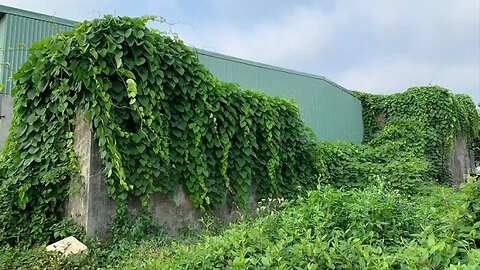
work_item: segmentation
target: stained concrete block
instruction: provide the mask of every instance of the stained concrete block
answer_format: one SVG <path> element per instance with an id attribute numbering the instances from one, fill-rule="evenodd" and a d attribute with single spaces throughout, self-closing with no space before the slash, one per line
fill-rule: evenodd
<path id="1" fill-rule="evenodd" d="M 179 229 L 187 227 L 194 229 L 198 228 L 198 220 L 202 215 L 201 211 L 194 207 L 193 203 L 192 203 L 182 185 L 177 184 L 173 194 L 157 193 L 152 194 L 149 201 L 148 210 L 159 226 L 163 228 L 172 235 L 176 235 Z M 129 198 L 128 205 L 129 214 L 131 218 L 135 218 L 138 214 L 142 207 L 138 198 Z"/>
<path id="2" fill-rule="evenodd" d="M 72 183 L 78 187 L 76 193 L 70 196 L 66 204 L 66 209 L 67 215 L 73 218 L 76 223 L 84 228 L 87 236 L 90 237 L 96 236 L 104 239 L 108 234 L 116 209 L 115 203 L 108 197 L 106 184 L 103 178 L 101 162 L 98 151 L 98 143 L 95 141 L 91 124 L 84 121 L 81 112 L 76 115 L 76 124 L 74 132 L 74 148 L 78 156 L 81 175 L 81 179 L 79 183 Z"/>
<path id="3" fill-rule="evenodd" d="M 454 184 L 459 185 L 461 183 L 466 181 L 467 177 L 472 170 L 474 170 L 474 167 L 472 167 L 471 154 L 469 150 L 467 145 L 467 141 L 465 136 L 461 134 L 454 135 L 453 146 L 453 151 L 449 155 L 449 166 L 452 176 Z"/>
<path id="4" fill-rule="evenodd" d="M 475 154 L 473 150 L 469 150 L 468 152 L 469 160 L 470 164 L 469 162 L 469 174 L 474 175 L 475 173 Z"/>

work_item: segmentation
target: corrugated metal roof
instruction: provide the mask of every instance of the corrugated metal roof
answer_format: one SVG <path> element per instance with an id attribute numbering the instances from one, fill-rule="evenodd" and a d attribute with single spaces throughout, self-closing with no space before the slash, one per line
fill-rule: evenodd
<path id="1" fill-rule="evenodd" d="M 271 70 L 274 70 L 297 75 L 307 77 L 324 81 L 330 84 L 334 85 L 341 90 L 353 95 L 350 90 L 349 90 L 322 76 L 312 74 L 279 67 L 265 64 L 219 53 L 196 48 L 192 48 L 197 50 L 199 54 L 216 58 L 228 60 L 234 62 L 240 63 L 263 68 Z M 75 21 L 57 17 L 19 9 L 2 5 L 0 5 L 0 19 L 2 15 L 1 13 L 8 14 L 12 14 L 17 16 L 21 16 L 34 19 L 61 25 L 67 26 L 67 29 L 70 29 L 77 22 Z"/>
<path id="2" fill-rule="evenodd" d="M 47 15 L 29 11 L 24 10 L 6 6 L 2 5 L 0 5 L 0 17 L 5 14 L 12 14 L 18 16 L 34 19 L 43 21 L 47 22 L 51 22 L 67 26 L 72 26 L 76 23 L 75 21 Z"/>
<path id="3" fill-rule="evenodd" d="M 8 13 L 4 13 L 0 21 L 0 29 L 3 29 L 4 33 L 3 43 L 0 43 L 2 57 L 0 59 L 4 64 L 0 79 L 2 80 L 5 86 L 1 92 L 10 93 L 13 85 L 12 78 L 12 73 L 20 67 L 26 60 L 28 56 L 28 52 L 27 48 L 34 42 L 53 35 L 56 33 L 70 30 L 74 27 L 68 24 L 58 23 L 54 20 L 45 20 L 47 16 L 42 17 L 38 16 L 32 18 L 24 16 L 25 13 L 17 14 L 12 12 L 11 8 Z M 4 12 L 1 8 L 0 12 Z"/>
<path id="4" fill-rule="evenodd" d="M 238 63 L 270 70 L 273 70 L 289 74 L 291 74 L 323 81 L 327 83 L 336 86 L 340 90 L 345 92 L 353 96 L 355 95 L 351 91 L 336 83 L 330 80 L 325 77 L 304 72 L 297 71 L 289 69 L 257 62 L 244 59 L 215 52 L 200 49 L 193 47 L 193 49 L 197 51 L 199 55 L 202 55 L 225 60 Z"/>
<path id="5" fill-rule="evenodd" d="M 361 143 L 363 135 L 363 127 L 361 102 L 349 91 L 322 77 L 304 73 L 295 72 L 288 70 L 209 52 L 199 51 L 200 61 L 217 77 L 224 81 L 239 83 L 243 89 L 259 90 L 273 96 L 279 96 L 287 99 L 292 98 L 298 103 L 301 115 L 306 124 L 310 126 L 319 139 L 328 141 L 343 140 Z"/>

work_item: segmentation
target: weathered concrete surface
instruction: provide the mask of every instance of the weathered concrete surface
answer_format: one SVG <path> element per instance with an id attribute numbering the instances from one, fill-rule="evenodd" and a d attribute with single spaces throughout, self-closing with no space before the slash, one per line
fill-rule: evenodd
<path id="1" fill-rule="evenodd" d="M 463 182 L 465 182 L 470 172 L 474 170 L 474 167 L 472 167 L 472 162 L 470 159 L 471 154 L 467 146 L 467 142 L 465 136 L 461 135 L 462 134 L 458 134 L 454 136 L 453 145 L 453 151 L 449 155 L 449 167 L 452 174 L 453 180 L 456 185 L 458 185 Z"/>
<path id="2" fill-rule="evenodd" d="M 237 220 L 241 217 L 241 211 L 240 207 L 236 204 L 228 204 L 226 196 L 225 196 L 222 204 L 218 207 L 212 210 L 214 215 L 224 222 L 233 222 Z M 257 191 L 257 186 L 253 184 L 249 192 L 248 205 L 249 210 L 250 208 L 250 215 L 255 216 L 256 214 L 256 210 L 258 205 L 256 193 Z"/>
<path id="3" fill-rule="evenodd" d="M 46 247 L 47 252 L 48 251 L 55 251 L 60 252 L 67 256 L 74 254 L 78 254 L 89 249 L 81 242 L 74 237 L 70 236 L 52 244 Z"/>
<path id="4" fill-rule="evenodd" d="M 9 130 L 13 117 L 13 102 L 14 100 L 12 96 L 7 94 L 0 93 L 0 150 L 4 148 L 3 147 L 8 136 Z"/>
<path id="5" fill-rule="evenodd" d="M 106 238 L 109 234 L 113 219 L 116 213 L 116 204 L 108 197 L 106 184 L 103 178 L 101 161 L 99 157 L 98 144 L 94 138 L 91 125 L 85 122 L 79 112 L 76 117 L 76 124 L 74 134 L 74 148 L 78 155 L 82 178 L 80 182 L 76 183 L 78 192 L 70 197 L 66 205 L 66 214 L 74 219 L 76 223 L 84 228 L 88 237 Z M 202 215 L 201 211 L 195 208 L 181 184 L 177 183 L 175 191 L 171 194 L 151 194 L 148 210 L 157 223 L 173 235 L 177 234 L 179 230 L 185 228 L 195 229 L 201 226 L 198 220 Z M 234 221 L 240 217 L 240 211 L 237 205 L 227 203 L 226 196 L 223 204 L 212 210 L 212 214 L 216 216 L 221 220 L 227 222 Z M 141 205 L 138 199 L 129 198 L 128 203 L 129 215 L 134 218 L 139 212 Z M 257 206 L 256 195 L 256 187 L 252 187 L 249 196 L 249 207 L 254 215 Z"/>
<path id="6" fill-rule="evenodd" d="M 469 150 L 469 160 L 470 162 L 469 166 L 470 170 L 470 174 L 475 174 L 475 152 L 473 150 Z"/>
<path id="7" fill-rule="evenodd" d="M 179 229 L 187 227 L 194 229 L 198 228 L 198 220 L 201 216 L 201 212 L 195 208 L 181 184 L 177 184 L 174 194 L 156 193 L 151 195 L 149 203 L 148 210 L 157 223 L 159 225 L 171 234 L 176 235 Z M 130 198 L 128 204 L 129 213 L 131 217 L 136 217 L 141 207 L 141 202 L 136 198 Z"/>
<path id="8" fill-rule="evenodd" d="M 79 112 L 76 117 L 76 124 L 74 134 L 74 148 L 78 155 L 81 174 L 82 175 L 80 183 L 72 183 L 78 187 L 78 192 L 70 197 L 66 205 L 66 209 L 67 215 L 73 218 L 75 222 L 84 228 L 88 237 L 97 236 L 104 239 L 108 234 L 112 219 L 115 215 L 116 207 L 113 201 L 108 197 L 106 184 L 102 177 L 102 168 L 98 150 L 98 144 L 95 142 L 91 125 L 84 121 Z"/>

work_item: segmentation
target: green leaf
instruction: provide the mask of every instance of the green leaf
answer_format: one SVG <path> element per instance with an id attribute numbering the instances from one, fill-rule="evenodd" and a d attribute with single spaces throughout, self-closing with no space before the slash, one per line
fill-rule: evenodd
<path id="1" fill-rule="evenodd" d="M 129 27 L 123 34 L 124 37 L 127 38 L 131 35 L 132 31 L 131 27 L 130 29 Z"/>
<path id="2" fill-rule="evenodd" d="M 116 67 L 117 69 L 121 67 L 122 65 L 122 59 L 120 55 L 120 57 L 116 55 L 115 57 Z"/>
<path id="3" fill-rule="evenodd" d="M 39 116 L 37 114 L 33 113 L 29 115 L 27 119 L 27 122 L 31 125 L 36 121 L 38 120 Z"/>
<path id="4" fill-rule="evenodd" d="M 98 54 L 96 50 L 92 48 L 89 50 L 89 52 L 94 58 L 95 59 L 97 60 L 98 58 Z"/>
<path id="5" fill-rule="evenodd" d="M 28 91 L 27 94 L 27 98 L 31 100 L 33 100 L 35 98 L 36 94 L 35 90 L 33 89 L 32 89 Z"/>
<path id="6" fill-rule="evenodd" d="M 261 259 L 262 264 L 267 267 L 271 266 L 272 262 L 271 258 L 266 256 L 263 256 Z"/>
<path id="7" fill-rule="evenodd" d="M 139 39 L 143 38 L 145 34 L 143 30 L 138 30 L 134 32 L 135 37 L 138 39 Z"/>
<path id="8" fill-rule="evenodd" d="M 144 144 L 139 144 L 137 147 L 137 153 L 140 154 L 141 154 L 145 151 L 146 147 Z"/>
<path id="9" fill-rule="evenodd" d="M 123 76 L 124 75 L 128 78 L 135 80 L 136 78 L 133 72 L 129 71 L 130 70 L 126 70 L 123 72 Z"/>
<path id="10" fill-rule="evenodd" d="M 86 39 L 85 34 L 83 33 L 79 33 L 78 30 L 75 34 L 75 36 L 79 44 L 79 45 L 83 47 L 85 45 Z"/>
<path id="11" fill-rule="evenodd" d="M 137 93 L 137 86 L 136 82 L 132 79 L 128 78 L 126 82 L 127 82 L 128 96 L 132 98 L 136 97 Z"/>
<path id="12" fill-rule="evenodd" d="M 135 63 L 138 67 L 139 66 L 145 63 L 146 61 L 147 60 L 143 57 L 137 57 L 139 58 L 135 58 Z"/>
<path id="13" fill-rule="evenodd" d="M 427 244 L 429 247 L 433 247 L 434 246 L 436 242 L 435 240 L 435 236 L 433 235 L 429 235 L 427 240 Z"/>

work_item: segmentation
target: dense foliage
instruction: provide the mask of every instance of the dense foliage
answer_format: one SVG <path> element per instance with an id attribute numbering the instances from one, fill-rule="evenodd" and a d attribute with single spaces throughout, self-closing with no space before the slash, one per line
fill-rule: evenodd
<path id="1" fill-rule="evenodd" d="M 409 198 L 373 185 L 362 190 L 355 189 L 343 191 L 329 187 L 320 187 L 303 198 L 272 205 L 270 200 L 262 207 L 263 216 L 235 224 L 223 232 L 212 234 L 209 230 L 197 238 L 186 240 L 176 240 L 148 237 L 140 241 L 129 239 L 110 243 L 110 247 L 102 248 L 90 242 L 90 253 L 66 259 L 62 256 L 46 252 L 41 248 L 31 251 L 9 248 L 1 250 L 0 263 L 6 269 L 11 268 L 27 269 L 33 267 L 46 267 L 53 269 L 271 269 L 476 269 L 480 263 L 480 200 L 480 181 L 472 181 L 458 192 L 449 187 L 434 185 L 424 185 L 416 194 Z"/>
<path id="2" fill-rule="evenodd" d="M 0 160 L 0 243 L 15 243 L 19 241 L 47 241 L 52 236 L 54 225 L 62 214 L 62 205 L 68 195 L 68 184 L 77 177 L 78 171 L 72 133 L 77 112 L 81 111 L 87 121 L 92 123 L 97 142 L 110 197 L 122 204 L 130 196 L 139 197 L 145 207 L 152 192 L 170 192 L 179 184 L 184 185 L 194 205 L 202 209 L 216 205 L 226 200 L 234 200 L 241 205 L 246 203 L 251 189 L 258 186 L 257 197 L 278 196 L 292 197 L 300 186 L 306 189 L 315 187 L 317 178 L 314 166 L 314 140 L 300 119 L 298 108 L 293 102 L 250 91 L 240 91 L 239 86 L 218 81 L 200 64 L 196 53 L 176 37 L 147 28 L 144 24 L 153 17 L 132 18 L 107 16 L 103 18 L 78 24 L 73 32 L 62 33 L 33 45 L 28 60 L 14 75 L 16 82 L 13 92 L 15 96 L 14 117 L 9 139 Z"/>
<path id="3" fill-rule="evenodd" d="M 402 144 L 398 142 L 390 142 L 375 147 L 370 145 L 359 145 L 343 142 L 330 143 L 326 142 L 318 144 L 318 163 L 323 165 L 318 167 L 323 168 L 320 180 L 320 184 L 328 184 L 338 188 L 346 189 L 357 188 L 365 188 L 374 185 L 384 186 L 385 190 L 396 191 L 408 195 L 413 195 L 421 188 L 431 180 L 427 175 L 429 164 L 424 158 L 415 155 L 413 152 L 402 149 Z"/>
<path id="4" fill-rule="evenodd" d="M 365 129 L 364 142 L 375 145 L 390 143 L 391 141 L 404 142 L 402 145 L 409 148 L 416 156 L 425 158 L 429 164 L 428 177 L 440 182 L 447 183 L 451 182 L 451 173 L 448 167 L 448 155 L 452 150 L 455 136 L 462 136 L 468 141 L 468 147 L 472 148 L 472 143 L 478 138 L 480 129 L 480 118 L 478 110 L 470 97 L 465 95 L 455 95 L 447 89 L 438 86 L 413 87 L 402 93 L 387 95 L 374 95 L 362 93 L 357 93 L 362 102 L 364 125 Z"/>
<path id="5" fill-rule="evenodd" d="M 479 181 L 472 181 L 459 193 L 455 193 L 452 189 L 438 186 L 424 187 L 420 195 L 407 199 L 400 194 L 387 191 L 377 187 L 363 190 L 342 191 L 328 187 L 323 187 L 292 204 L 287 204 L 284 210 L 270 214 L 253 221 L 239 224 L 219 236 L 208 236 L 195 245 L 174 245 L 170 248 L 164 249 L 144 262 L 133 262 L 136 267 L 140 265 L 147 269 L 158 267 L 165 269 L 358 269 L 437 269 L 449 267 L 453 269 L 474 269 L 480 264 L 480 233 L 477 229 L 480 225 L 478 202 Z"/>
<path id="6" fill-rule="evenodd" d="M 343 142 L 324 142 L 319 144 L 317 148 L 317 167 L 321 176 L 320 183 L 329 184 L 338 188 L 363 188 L 375 183 L 382 185 L 389 190 L 395 190 L 408 195 L 415 194 L 425 183 L 433 181 L 445 183 L 451 183 L 452 178 L 448 162 L 448 154 L 453 151 L 454 136 L 460 136 L 466 139 L 468 148 L 472 149 L 474 141 L 479 138 L 480 119 L 479 114 L 471 98 L 464 95 L 453 95 L 449 90 L 436 86 L 410 88 L 403 93 L 388 95 L 374 95 L 362 93 L 357 93 L 362 102 L 365 131 L 365 144 L 359 145 Z"/>

